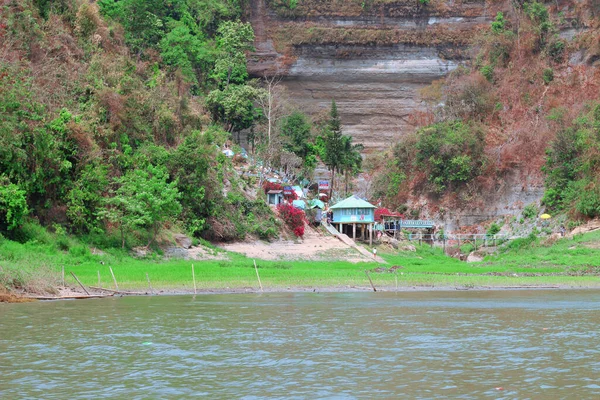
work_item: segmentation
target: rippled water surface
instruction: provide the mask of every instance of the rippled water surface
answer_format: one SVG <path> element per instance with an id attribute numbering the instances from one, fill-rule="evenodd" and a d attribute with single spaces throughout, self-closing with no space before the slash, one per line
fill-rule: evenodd
<path id="1" fill-rule="evenodd" d="M 600 291 L 470 291 L 464 292 L 353 293 L 173 296 L 128 298 L 5 305 L 0 303 L 0 398 L 184 398 L 204 395 L 216 398 L 516 398 L 521 399 L 600 398 Z"/>

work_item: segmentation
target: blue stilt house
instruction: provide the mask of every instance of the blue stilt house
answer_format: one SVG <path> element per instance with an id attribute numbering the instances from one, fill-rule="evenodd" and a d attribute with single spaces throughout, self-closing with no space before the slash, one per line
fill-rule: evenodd
<path id="1" fill-rule="evenodd" d="M 358 197 L 353 195 L 329 208 L 333 211 L 333 224 L 337 224 L 339 233 L 344 233 L 356 240 L 357 226 L 360 231 L 359 233 L 362 239 L 366 238 L 367 229 L 372 243 L 372 236 L 374 220 L 374 214 L 376 207 L 368 202 Z M 352 231 L 350 234 L 350 228 Z"/>

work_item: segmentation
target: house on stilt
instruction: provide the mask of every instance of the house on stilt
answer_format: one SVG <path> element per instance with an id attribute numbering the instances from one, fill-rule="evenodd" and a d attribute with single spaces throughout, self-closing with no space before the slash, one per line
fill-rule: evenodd
<path id="1" fill-rule="evenodd" d="M 368 202 L 353 195 L 329 208 L 333 213 L 333 225 L 337 228 L 340 233 L 343 233 L 356 240 L 357 234 L 362 240 L 366 240 L 368 235 L 371 245 L 373 237 L 374 213 L 376 207 Z"/>

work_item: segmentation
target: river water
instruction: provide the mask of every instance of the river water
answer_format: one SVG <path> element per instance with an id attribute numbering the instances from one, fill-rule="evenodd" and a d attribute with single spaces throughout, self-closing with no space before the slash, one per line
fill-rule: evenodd
<path id="1" fill-rule="evenodd" d="M 0 305 L 0 399 L 34 398 L 57 399 L 94 398 L 189 398 L 203 395 L 221 399 L 240 398 L 405 398 L 410 399 L 453 398 L 583 399 L 600 398 L 600 291 L 498 291 L 371 293 L 300 293 L 142 297 Z"/>

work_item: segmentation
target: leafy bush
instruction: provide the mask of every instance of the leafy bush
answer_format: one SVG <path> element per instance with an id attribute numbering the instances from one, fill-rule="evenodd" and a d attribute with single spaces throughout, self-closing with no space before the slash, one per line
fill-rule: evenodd
<path id="1" fill-rule="evenodd" d="M 306 222 L 305 212 L 289 204 L 283 203 L 277 206 L 278 213 L 287 226 L 293 231 L 296 236 L 301 237 L 304 235 L 304 226 Z"/>
<path id="2" fill-rule="evenodd" d="M 493 82 L 494 78 L 494 67 L 491 65 L 484 65 L 480 70 L 481 74 L 490 82 Z"/>
<path id="3" fill-rule="evenodd" d="M 501 228 L 499 225 L 494 222 L 494 223 L 491 224 L 487 231 L 487 234 L 492 236 L 495 235 L 500 232 Z"/>
<path id="4" fill-rule="evenodd" d="M 442 192 L 451 184 L 461 184 L 469 181 L 480 174 L 485 161 L 484 154 L 485 135 L 482 129 L 472 124 L 456 121 L 435 124 L 420 130 L 418 134 L 416 161 L 417 166 L 425 169 L 428 175 L 428 180 L 434 184 L 436 192 Z"/>
<path id="5" fill-rule="evenodd" d="M 507 246 L 507 249 L 514 250 L 520 250 L 534 246 L 537 241 L 537 236 L 535 232 L 532 232 L 528 237 L 515 239 L 509 242 Z"/>
<path id="6" fill-rule="evenodd" d="M 493 33 L 498 34 L 499 34 L 503 33 L 505 29 L 506 21 L 502 12 L 498 12 L 494 20 L 491 25 L 491 29 Z"/>
<path id="7" fill-rule="evenodd" d="M 523 209 L 522 214 L 523 218 L 527 219 L 531 219 L 536 217 L 539 211 L 537 206 L 533 203 L 528 205 Z"/>
<path id="8" fill-rule="evenodd" d="M 546 43 L 548 34 L 554 29 L 554 27 L 551 21 L 547 7 L 536 0 L 530 1 L 523 4 L 523 9 L 528 18 L 532 21 L 536 35 L 537 33 L 537 44 L 535 50 L 541 50 Z"/>
<path id="9" fill-rule="evenodd" d="M 554 62 L 559 63 L 563 60 L 565 52 L 566 46 L 564 41 L 560 39 L 555 39 L 549 43 L 546 47 L 546 51 L 548 55 Z"/>
<path id="10" fill-rule="evenodd" d="M 570 213 L 573 218 L 577 219 L 592 218 L 600 216 L 600 169 L 600 104 L 591 107 L 571 124 L 560 129 L 547 152 L 546 162 L 542 170 L 546 173 L 545 185 L 546 189 L 542 202 L 551 210 L 564 210 Z"/>
<path id="11" fill-rule="evenodd" d="M 23 219 L 29 212 L 26 200 L 26 192 L 17 185 L 10 183 L 7 177 L 0 175 L 0 233 L 15 229 L 22 224 Z"/>
<path id="12" fill-rule="evenodd" d="M 544 69 L 542 77 L 545 84 L 548 84 L 554 80 L 554 73 L 553 69 L 549 68 L 545 68 L 547 69 Z"/>

